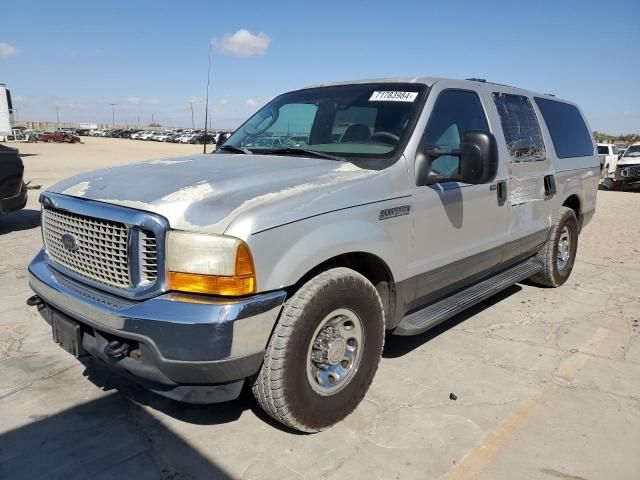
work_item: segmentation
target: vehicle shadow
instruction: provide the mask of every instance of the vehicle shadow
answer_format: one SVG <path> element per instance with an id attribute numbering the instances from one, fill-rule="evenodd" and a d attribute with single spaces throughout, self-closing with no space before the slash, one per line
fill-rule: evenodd
<path id="1" fill-rule="evenodd" d="M 26 230 L 39 227 L 41 223 L 41 214 L 39 210 L 25 209 L 0 216 L 0 235 L 16 231 Z"/>
<path id="2" fill-rule="evenodd" d="M 50 416 L 34 414 L 30 416 L 33 422 L 0 435 L 0 478 L 17 480 L 90 478 L 95 479 L 133 478 L 137 480 L 202 478 L 211 479 L 228 479 L 232 478 L 226 471 L 201 454 L 177 433 L 169 428 L 142 407 L 120 395 L 113 394 L 78 405 Z"/>
<path id="3" fill-rule="evenodd" d="M 124 397 L 137 404 L 146 406 L 178 420 L 198 425 L 213 425 L 229 423 L 237 420 L 245 411 L 249 410 L 262 421 L 286 433 L 297 435 L 306 435 L 290 429 L 273 419 L 260 408 L 253 397 L 247 382 L 239 397 L 233 401 L 215 404 L 191 404 L 177 401 L 161 396 L 138 385 L 115 371 L 98 359 L 89 357 L 81 362 L 85 367 L 83 374 L 91 382 L 106 392 L 116 391 Z"/>
<path id="4" fill-rule="evenodd" d="M 387 334 L 385 340 L 385 344 L 382 357 L 389 359 L 397 358 L 405 355 L 435 338 L 484 310 L 517 293 L 522 290 L 521 286 L 516 284 L 473 306 L 460 313 L 431 329 L 421 334 L 412 336 L 398 336 L 391 334 Z"/>

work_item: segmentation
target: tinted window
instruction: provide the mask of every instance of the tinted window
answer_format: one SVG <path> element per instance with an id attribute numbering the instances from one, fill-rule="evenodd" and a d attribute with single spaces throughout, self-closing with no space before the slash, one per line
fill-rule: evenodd
<path id="1" fill-rule="evenodd" d="M 598 154 L 605 154 L 605 155 L 609 154 L 608 147 L 609 146 L 598 146 Z"/>
<path id="2" fill-rule="evenodd" d="M 579 111 L 575 106 L 554 100 L 536 97 L 535 101 L 541 112 L 548 129 L 558 158 L 567 158 L 593 155 L 593 145 L 590 133 Z"/>
<path id="3" fill-rule="evenodd" d="M 494 102 L 498 111 L 508 149 L 513 160 L 518 161 L 536 161 L 545 159 L 545 149 L 539 124 L 533 107 L 529 99 L 524 96 L 501 93 L 493 93 Z"/>
<path id="4" fill-rule="evenodd" d="M 459 149 L 462 136 L 469 131 L 489 131 L 486 117 L 479 98 L 476 92 L 460 90 L 445 90 L 439 96 L 435 104 L 423 137 L 423 147 L 430 148 L 436 147 L 447 150 L 454 150 Z M 433 170 L 442 176 L 449 176 L 457 172 L 459 165 L 459 156 L 443 155 L 436 159 L 432 165 Z"/>

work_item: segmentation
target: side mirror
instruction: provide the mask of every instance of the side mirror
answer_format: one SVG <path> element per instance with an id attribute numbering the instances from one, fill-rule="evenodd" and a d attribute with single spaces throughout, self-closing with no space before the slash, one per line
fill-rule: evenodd
<path id="1" fill-rule="evenodd" d="M 427 149 L 416 158 L 416 176 L 419 185 L 427 185 L 449 181 L 458 181 L 470 184 L 480 184 L 489 183 L 496 177 L 499 163 L 499 159 L 497 143 L 493 134 L 483 131 L 469 131 L 463 135 L 459 150 L 448 150 L 437 148 Z M 450 176 L 442 176 L 432 168 L 434 160 L 444 155 L 459 156 L 459 169 Z"/>

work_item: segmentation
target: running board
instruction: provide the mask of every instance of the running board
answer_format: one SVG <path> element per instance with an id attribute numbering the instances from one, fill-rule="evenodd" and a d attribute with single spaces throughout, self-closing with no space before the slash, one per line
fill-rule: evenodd
<path id="1" fill-rule="evenodd" d="M 427 306 L 403 317 L 400 323 L 393 332 L 396 335 L 408 336 L 422 333 L 474 305 L 519 282 L 528 278 L 542 270 L 542 265 L 535 259 L 529 259 L 465 289 L 455 294 Z"/>

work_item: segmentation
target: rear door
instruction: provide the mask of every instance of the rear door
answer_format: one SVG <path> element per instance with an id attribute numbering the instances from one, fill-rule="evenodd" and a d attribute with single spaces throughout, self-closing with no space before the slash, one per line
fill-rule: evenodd
<path id="1" fill-rule="evenodd" d="M 472 185 L 451 181 L 425 186 L 414 186 L 414 247 L 410 269 L 415 275 L 415 303 L 423 303 L 471 280 L 501 263 L 507 227 L 508 211 L 499 197 L 498 184 L 506 180 L 506 172 L 501 166 L 498 176 L 492 183 Z M 436 147 L 447 150 L 455 150 L 459 148 L 462 136 L 469 130 L 494 131 L 493 124 L 487 117 L 480 89 L 470 82 L 438 82 L 431 88 L 425 109 L 430 114 L 418 149 L 418 155 L 423 149 Z M 442 175 L 455 174 L 460 162 L 458 157 L 444 155 L 435 160 L 433 166 Z"/>
<path id="2" fill-rule="evenodd" d="M 484 90 L 489 116 L 493 121 L 502 126 L 496 132 L 501 158 L 505 159 L 508 169 L 506 210 L 508 214 L 507 241 L 505 246 L 503 262 L 514 262 L 535 252 L 545 241 L 551 224 L 550 207 L 547 203 L 555 194 L 555 181 L 553 163 L 545 147 L 539 116 L 532 98 L 520 90 L 486 83 Z"/>

